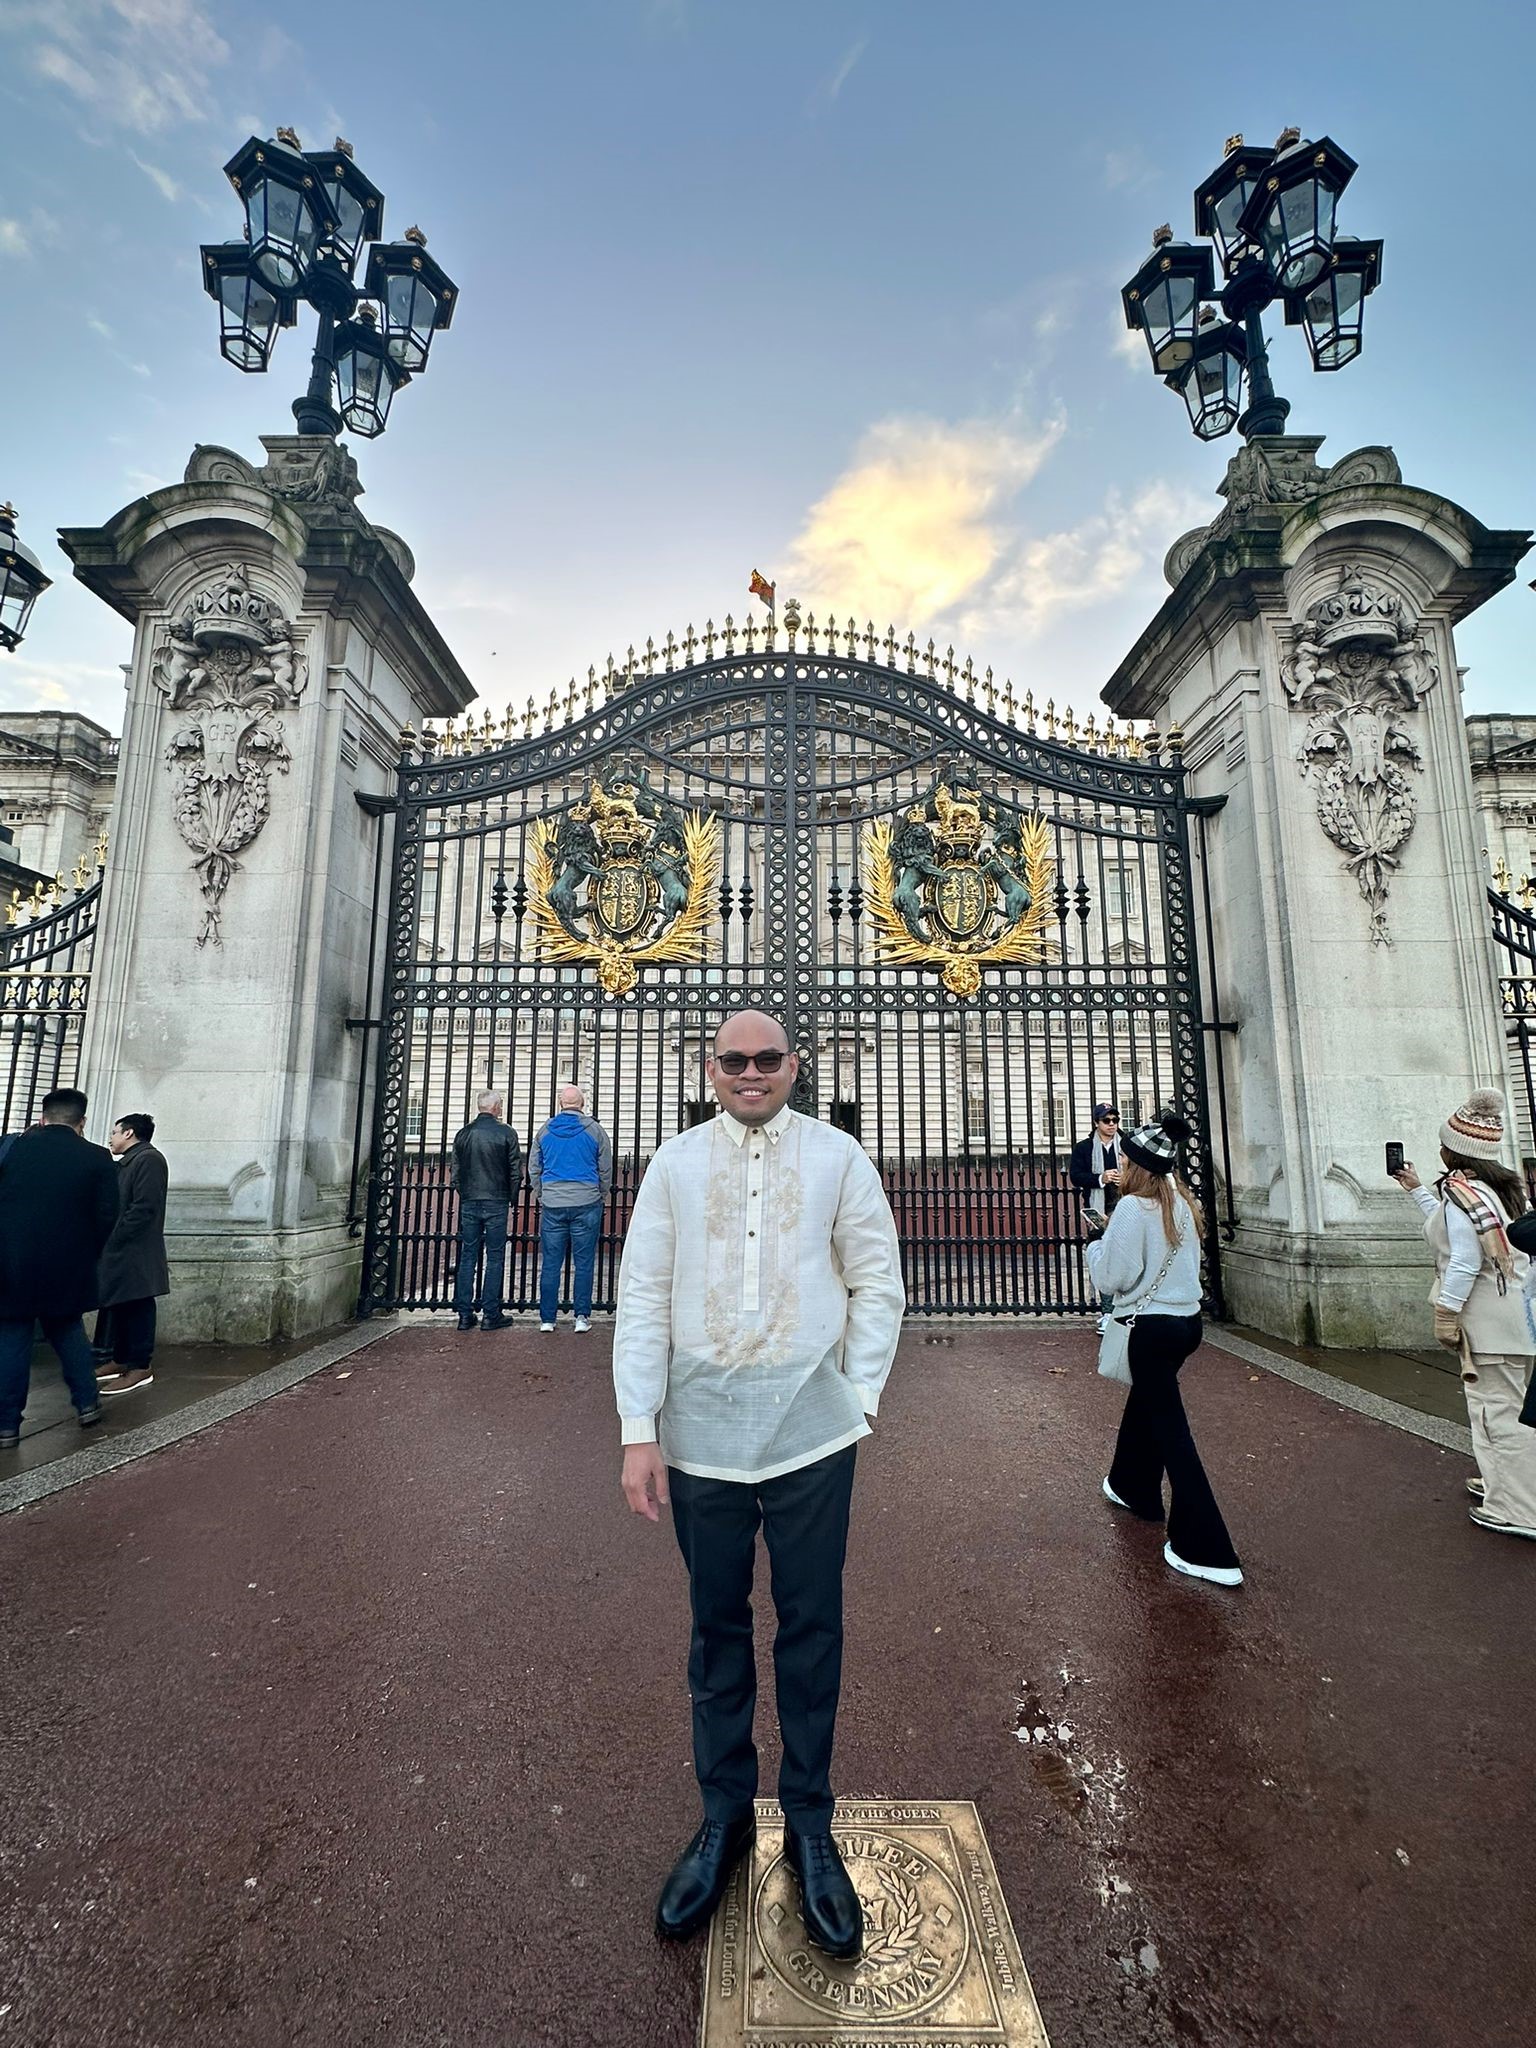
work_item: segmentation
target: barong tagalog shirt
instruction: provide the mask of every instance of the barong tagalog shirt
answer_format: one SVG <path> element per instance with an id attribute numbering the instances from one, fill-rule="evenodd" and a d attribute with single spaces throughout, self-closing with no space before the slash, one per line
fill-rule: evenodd
<path id="1" fill-rule="evenodd" d="M 644 1176 L 623 1246 L 614 1341 L 614 1381 L 624 1444 L 658 1442 L 666 1463 L 694 1476 L 755 1484 L 811 1464 L 867 1436 L 895 1351 L 906 1300 L 894 1222 L 878 1173 L 858 1143 L 845 1132 L 785 1108 L 764 1126 L 746 1127 L 726 1112 L 663 1143 Z"/>

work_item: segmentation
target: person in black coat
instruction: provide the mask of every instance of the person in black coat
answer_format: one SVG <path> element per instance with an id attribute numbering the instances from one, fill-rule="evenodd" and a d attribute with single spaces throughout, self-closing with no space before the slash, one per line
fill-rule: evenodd
<path id="1" fill-rule="evenodd" d="M 1085 1197 L 1085 1206 L 1096 1213 L 1109 1215 L 1118 1200 L 1118 1175 L 1124 1161 L 1120 1146 L 1120 1123 L 1118 1111 L 1110 1104 L 1099 1104 L 1093 1109 L 1093 1131 L 1074 1145 L 1070 1156 L 1069 1177 L 1072 1186 Z"/>
<path id="2" fill-rule="evenodd" d="M 508 1321 L 502 1311 L 509 1210 L 523 1183 L 523 1161 L 518 1133 L 503 1122 L 504 1101 L 500 1093 L 489 1089 L 477 1096 L 477 1116 L 456 1134 L 453 1145 L 452 1185 L 458 1196 L 459 1246 L 454 1300 L 458 1331 L 503 1329 Z M 477 1303 L 476 1282 L 483 1253 L 483 1276 Z"/>
<path id="3" fill-rule="evenodd" d="M 109 1136 L 109 1149 L 118 1160 L 120 1214 L 99 1262 L 98 1291 L 100 1306 L 93 1348 L 104 1393 L 117 1396 L 152 1383 L 151 1361 L 156 1341 L 156 1298 L 170 1291 L 164 1231 L 168 1180 L 167 1162 L 151 1143 L 156 1125 L 150 1115 L 135 1113 L 118 1118 Z"/>
<path id="4" fill-rule="evenodd" d="M 100 1420 L 99 1389 L 81 1316 L 97 1304 L 97 1262 L 118 1217 L 117 1171 L 110 1153 L 82 1136 L 88 1100 L 79 1090 L 59 1087 L 43 1098 L 41 1123 L 4 1142 L 0 1158 L 0 1450 L 16 1445 L 30 1382 L 31 1348 L 37 1323 L 58 1356 L 82 1428 Z"/>

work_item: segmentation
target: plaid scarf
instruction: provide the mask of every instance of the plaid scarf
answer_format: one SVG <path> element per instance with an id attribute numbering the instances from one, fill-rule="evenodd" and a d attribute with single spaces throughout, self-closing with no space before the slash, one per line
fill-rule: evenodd
<path id="1" fill-rule="evenodd" d="M 1446 1200 L 1454 1203 L 1472 1221 L 1485 1260 L 1493 1267 L 1499 1294 L 1504 1294 L 1513 1275 L 1512 1253 L 1501 1212 L 1490 1201 L 1485 1190 L 1463 1173 L 1452 1171 L 1442 1177 L 1440 1187 Z"/>

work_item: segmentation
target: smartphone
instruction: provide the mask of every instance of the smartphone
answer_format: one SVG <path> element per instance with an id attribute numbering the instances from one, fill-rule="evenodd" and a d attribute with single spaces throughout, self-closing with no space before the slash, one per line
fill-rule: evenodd
<path id="1" fill-rule="evenodd" d="M 1388 1141 L 1385 1146 L 1386 1173 L 1391 1177 L 1402 1170 L 1405 1162 L 1403 1143 L 1396 1141 Z"/>

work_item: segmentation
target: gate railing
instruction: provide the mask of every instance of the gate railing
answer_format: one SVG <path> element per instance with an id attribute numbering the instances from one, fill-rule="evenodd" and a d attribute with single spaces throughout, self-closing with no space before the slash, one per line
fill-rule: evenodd
<path id="1" fill-rule="evenodd" d="M 1536 1201 L 1536 914 L 1493 885 L 1488 890 L 1492 934 L 1497 952 L 1501 1006 L 1505 1034 L 1507 1079 L 1518 1146 L 1532 1198 Z M 1524 883 L 1521 894 L 1536 894 L 1529 882 Z"/>
<path id="2" fill-rule="evenodd" d="M 19 1131 L 37 1119 L 44 1096 L 56 1087 L 76 1085 L 90 988 L 106 848 L 104 840 L 74 868 L 72 895 L 62 875 L 51 885 L 39 884 L 28 898 L 14 891 L 0 926 L 0 1135 Z"/>

